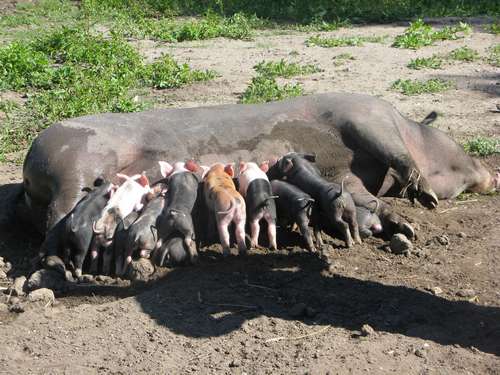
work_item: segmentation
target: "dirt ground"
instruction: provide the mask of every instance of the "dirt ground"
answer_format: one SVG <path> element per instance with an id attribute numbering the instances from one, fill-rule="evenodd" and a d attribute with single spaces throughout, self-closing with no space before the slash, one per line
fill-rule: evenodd
<path id="1" fill-rule="evenodd" d="M 191 373 L 210 374 L 390 374 L 500 374 L 500 195 L 490 196 L 471 196 L 462 201 L 444 202 L 433 212 L 403 200 L 389 199 L 396 211 L 415 224 L 418 236 L 410 256 L 396 255 L 383 251 L 384 239 L 373 238 L 347 251 L 338 240 L 329 239 L 328 260 L 321 260 L 292 245 L 277 251 L 251 251 L 248 256 L 223 259 L 217 246 L 202 251 L 199 265 L 166 270 L 161 280 L 133 287 L 112 286 L 57 295 L 56 305 L 22 302 L 25 312 L 15 314 L 6 310 L 8 295 L 0 296 L 0 338 L 0 373 L 87 374 Z M 331 91 L 368 93 L 385 98 L 410 118 L 420 120 L 433 109 L 441 115 L 434 125 L 461 141 L 475 134 L 499 136 L 500 115 L 495 109 L 500 91 L 499 70 L 483 62 L 449 64 L 442 70 L 411 70 L 405 67 L 411 58 L 429 56 L 466 45 L 486 55 L 488 47 L 499 42 L 498 37 L 484 32 L 478 22 L 472 35 L 463 39 L 441 42 L 417 51 L 390 48 L 391 40 L 405 28 L 395 25 L 355 27 L 322 35 L 388 35 L 387 43 L 341 48 L 306 47 L 303 42 L 311 33 L 263 31 L 252 42 L 221 39 L 173 44 L 131 41 L 150 59 L 166 52 L 198 69 L 215 69 L 222 75 L 215 80 L 175 90 L 154 93 L 163 106 L 183 107 L 236 102 L 255 73 L 252 68 L 258 61 L 285 58 L 296 62 L 316 64 L 325 71 L 297 78 L 308 94 Z M 12 278 L 29 272 L 29 261 L 36 253 L 38 241 L 25 235 L 28 228 L 0 234 L 0 256 L 13 265 L 6 278 L 0 279 L 0 287 L 7 288 Z M 440 94 L 405 97 L 388 89 L 397 78 L 423 78 L 440 77 L 456 81 L 456 88 Z M 7 164 L 0 165 L 0 184 L 21 181 L 21 167 Z M 356 58 L 335 66 L 335 55 L 349 52 Z M 500 156 L 484 160 L 490 168 L 500 165 Z M 360 333 L 366 323 L 374 330 Z"/>

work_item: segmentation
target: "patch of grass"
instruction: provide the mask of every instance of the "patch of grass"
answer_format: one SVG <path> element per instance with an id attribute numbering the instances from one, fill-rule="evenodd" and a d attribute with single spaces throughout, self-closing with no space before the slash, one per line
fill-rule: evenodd
<path id="1" fill-rule="evenodd" d="M 150 18 L 121 18 L 111 30 L 116 34 L 128 37 L 147 38 L 170 42 L 177 42 L 197 40 L 202 40 L 219 37 L 223 37 L 233 39 L 242 39 L 246 40 L 251 39 L 254 25 L 255 19 L 240 13 L 235 14 L 230 17 L 225 18 L 213 13 L 209 13 L 201 18 L 183 22 L 177 22 L 170 18 L 162 18 L 158 19 Z"/>
<path id="2" fill-rule="evenodd" d="M 170 55 L 163 55 L 160 59 L 146 67 L 145 72 L 146 82 L 151 86 L 158 89 L 177 88 L 190 83 L 198 81 L 205 81 L 213 79 L 217 76 L 216 72 L 209 70 L 203 71 L 193 70 L 186 64 L 178 64 Z"/>
<path id="3" fill-rule="evenodd" d="M 492 46 L 489 50 L 489 55 L 486 60 L 489 64 L 494 66 L 496 67 L 500 67 L 500 44 L 499 44 Z"/>
<path id="4" fill-rule="evenodd" d="M 7 46 L 0 49 L 0 89 L 20 90 L 29 87 L 36 87 L 41 88 L 49 86 L 54 70 L 48 57 L 43 53 L 34 49 L 30 44 L 19 42 L 14 42 Z"/>
<path id="5" fill-rule="evenodd" d="M 496 138 L 480 137 L 476 137 L 469 140 L 463 144 L 465 151 L 470 154 L 480 156 L 488 156 L 493 154 L 500 153 L 500 139 Z"/>
<path id="6" fill-rule="evenodd" d="M 486 30 L 491 33 L 496 35 L 500 34 L 500 21 L 498 21 L 496 22 L 491 24 L 486 27 Z"/>
<path id="7" fill-rule="evenodd" d="M 80 28 L 63 28 L 30 42 L 16 42 L 0 49 L 0 87 L 26 92 L 28 96 L 27 103 L 18 109 L 12 111 L 2 129 L 0 137 L 0 154 L 16 151 L 26 146 L 37 133 L 51 123 L 62 119 L 100 112 L 130 112 L 142 109 L 148 104 L 138 99 L 136 92 L 147 87 L 164 88 L 179 87 L 192 82 L 209 80 L 215 77 L 215 72 L 191 70 L 187 64 L 179 64 L 169 56 L 165 56 L 150 64 L 146 64 L 142 56 L 129 44 L 117 35 L 107 38 L 100 34 L 95 34 Z"/>
<path id="8" fill-rule="evenodd" d="M 453 85 L 450 81 L 446 81 L 441 79 L 431 79 L 426 81 L 412 80 L 409 79 L 405 80 L 399 79 L 392 84 L 391 88 L 400 92 L 405 95 L 416 95 L 426 93 L 435 93 L 444 91 L 452 87 Z"/>
<path id="9" fill-rule="evenodd" d="M 302 96 L 304 92 L 301 84 L 286 84 L 280 87 L 274 78 L 265 76 L 258 76 L 253 78 L 250 84 L 240 98 L 240 103 L 253 104 L 285 99 L 291 97 Z"/>
<path id="10" fill-rule="evenodd" d="M 14 12 L 9 14 L 2 15 L 0 18 L 0 27 L 11 28 L 21 26 L 27 26 L 40 25 L 47 22 L 59 22 L 66 21 L 70 18 L 76 17 L 78 9 L 73 3 L 67 0 L 41 0 L 34 2 L 20 2 L 18 3 Z"/>
<path id="11" fill-rule="evenodd" d="M 432 45 L 435 41 L 442 40 L 456 39 L 461 38 L 463 34 L 469 34 L 472 30 L 468 24 L 460 22 L 457 26 L 446 26 L 439 30 L 434 30 L 430 25 L 426 24 L 420 19 L 411 23 L 407 30 L 405 30 L 404 34 L 397 36 L 394 41 L 393 46 L 399 48 L 418 49 L 424 46 Z"/>
<path id="12" fill-rule="evenodd" d="M 350 60 L 354 60 L 356 59 L 352 54 L 348 53 L 344 53 L 337 55 L 332 58 L 335 66 L 339 66 L 343 64 L 347 61 Z"/>
<path id="13" fill-rule="evenodd" d="M 430 56 L 432 57 L 411 59 L 407 66 L 409 68 L 418 70 L 426 68 L 435 69 L 441 69 L 442 64 L 443 60 L 440 57 L 436 56 Z"/>
<path id="14" fill-rule="evenodd" d="M 334 47 L 355 46 L 362 46 L 365 42 L 374 43 L 382 43 L 386 40 L 386 36 L 376 36 L 372 37 L 360 36 L 342 37 L 334 38 L 324 38 L 318 35 L 310 37 L 306 41 L 306 46 L 318 46 L 328 48 Z"/>
<path id="15" fill-rule="evenodd" d="M 448 57 L 453 60 L 471 62 L 476 60 L 479 59 L 479 53 L 475 50 L 465 46 L 453 50 L 449 53 Z"/>
<path id="16" fill-rule="evenodd" d="M 263 61 L 257 64 L 254 68 L 259 74 L 272 78 L 277 77 L 281 77 L 288 78 L 299 75 L 303 75 L 315 73 L 322 71 L 319 67 L 310 64 L 306 65 L 301 65 L 296 63 L 292 63 L 286 62 L 283 58 L 279 61 L 271 62 L 265 62 Z"/>

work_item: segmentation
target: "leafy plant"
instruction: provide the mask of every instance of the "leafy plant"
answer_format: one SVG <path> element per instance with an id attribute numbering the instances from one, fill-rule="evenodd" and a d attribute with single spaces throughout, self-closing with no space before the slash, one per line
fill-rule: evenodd
<path id="1" fill-rule="evenodd" d="M 383 43 L 386 37 L 384 36 L 377 36 L 373 37 L 361 36 L 341 37 L 335 38 L 324 38 L 318 35 L 310 37 L 306 41 L 306 46 L 317 46 L 329 48 L 332 47 L 357 46 L 362 46 L 365 42 L 376 43 Z"/>
<path id="2" fill-rule="evenodd" d="M 471 154 L 481 156 L 486 156 L 491 155 L 496 153 L 500 153 L 500 139 L 494 138 L 480 137 L 476 137 L 464 143 L 464 147 L 465 151 Z"/>
<path id="3" fill-rule="evenodd" d="M 490 33 L 498 35 L 499 33 L 500 35 L 500 21 L 498 21 L 496 22 L 491 24 L 486 27 L 486 31 L 487 29 Z"/>
<path id="4" fill-rule="evenodd" d="M 463 37 L 458 33 L 469 34 L 472 29 L 468 24 L 460 22 L 457 26 L 446 26 L 440 30 L 435 30 L 429 25 L 424 23 L 420 18 L 419 20 L 412 22 L 402 35 L 398 35 L 395 39 L 393 45 L 395 47 L 401 48 L 416 49 L 433 44 L 437 40 L 456 39 Z"/>
<path id="5" fill-rule="evenodd" d="M 433 57 L 423 58 L 418 58 L 410 60 L 410 61 L 407 66 L 408 67 L 412 69 L 416 69 L 417 70 L 426 68 L 435 69 L 441 69 L 442 64 L 443 60 L 440 57 L 436 56 L 431 56 Z"/>
<path id="6" fill-rule="evenodd" d="M 242 95 L 240 101 L 242 103 L 250 104 L 267 102 L 277 100 L 282 100 L 286 98 L 299 96 L 303 94 L 303 89 L 301 85 L 297 84 L 286 84 L 280 87 L 274 78 L 265 76 L 258 76 L 253 78 L 250 84 Z"/>
<path id="7" fill-rule="evenodd" d="M 498 44 L 493 46 L 489 49 L 490 53 L 486 60 L 490 64 L 497 67 L 500 67 L 500 44 Z"/>
<path id="8" fill-rule="evenodd" d="M 391 88 L 400 92 L 405 95 L 416 95 L 426 93 L 435 93 L 447 90 L 453 86 L 451 82 L 440 79 L 432 79 L 425 81 L 412 80 L 408 79 L 406 80 L 399 79 L 392 84 Z"/>
<path id="9" fill-rule="evenodd" d="M 210 70 L 202 71 L 193 70 L 186 64 L 179 65 L 170 55 L 163 55 L 160 59 L 146 67 L 145 72 L 145 81 L 151 86 L 158 89 L 173 88 L 177 88 L 196 81 L 206 81 L 216 77 L 216 73 Z"/>
<path id="10" fill-rule="evenodd" d="M 448 57 L 454 60 L 471 62 L 477 60 L 479 57 L 479 53 L 476 51 L 472 49 L 465 46 L 455 49 L 449 53 Z"/>
<path id="11" fill-rule="evenodd" d="M 348 53 L 343 53 L 333 57 L 333 62 L 335 66 L 338 66 L 343 64 L 348 60 L 354 60 L 356 59 L 352 54 Z"/>
<path id="12" fill-rule="evenodd" d="M 302 65 L 295 63 L 289 63 L 282 59 L 280 61 L 274 62 L 265 62 L 263 61 L 257 64 L 254 68 L 259 74 L 269 77 L 280 77 L 289 78 L 294 76 L 315 73 L 321 71 L 317 66 L 309 64 L 307 65 Z"/>

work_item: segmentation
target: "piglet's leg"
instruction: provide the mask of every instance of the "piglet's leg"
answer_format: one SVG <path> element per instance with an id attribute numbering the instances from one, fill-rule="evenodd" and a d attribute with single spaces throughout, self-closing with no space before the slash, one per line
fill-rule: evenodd
<path id="1" fill-rule="evenodd" d="M 246 254 L 247 250 L 246 244 L 245 241 L 245 220 L 241 221 L 236 224 L 235 233 L 238 246 L 239 254 L 242 255 Z"/>
<path id="2" fill-rule="evenodd" d="M 260 231 L 260 227 L 259 220 L 256 218 L 250 222 L 251 238 L 251 247 L 259 248 L 258 239 Z"/>
<path id="3" fill-rule="evenodd" d="M 340 230 L 340 231 L 344 237 L 346 244 L 347 247 L 352 247 L 354 244 L 350 231 L 349 226 L 342 218 L 342 211 L 341 209 L 337 209 L 334 213 L 333 219 L 333 223 L 332 223 L 336 228 Z"/>
<path id="4" fill-rule="evenodd" d="M 111 264 L 113 253 L 113 246 L 107 246 L 104 251 L 103 254 L 102 273 L 104 275 L 108 275 L 110 274 Z"/>
<path id="5" fill-rule="evenodd" d="M 297 222 L 300 230 L 301 235 L 302 235 L 306 242 L 306 246 L 308 250 L 312 252 L 316 252 L 316 248 L 314 246 L 310 230 L 309 229 L 309 221 L 307 217 L 305 212 L 301 212 L 303 213 L 297 218 Z M 319 232 L 319 236 L 321 239 L 321 235 Z"/>
<path id="6" fill-rule="evenodd" d="M 268 235 L 269 247 L 274 250 L 277 250 L 277 248 L 276 225 L 275 220 L 267 211 L 264 217 L 267 222 L 268 226 Z"/>
<path id="7" fill-rule="evenodd" d="M 219 238 L 222 246 L 223 252 L 223 256 L 229 256 L 230 254 L 230 237 L 229 233 L 228 228 L 229 223 L 225 219 L 227 218 L 225 218 L 221 220 L 219 218 L 217 221 L 217 227 L 219 235 Z"/>

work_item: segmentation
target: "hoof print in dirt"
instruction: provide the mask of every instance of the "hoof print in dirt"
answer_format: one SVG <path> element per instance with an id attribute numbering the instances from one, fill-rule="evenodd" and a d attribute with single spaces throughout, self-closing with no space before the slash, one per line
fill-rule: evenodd
<path id="1" fill-rule="evenodd" d="M 66 285 L 66 280 L 64 276 L 58 272 L 52 270 L 42 269 L 37 271 L 31 275 L 27 282 L 27 290 L 32 291 L 38 289 L 45 288 L 59 291 L 65 289 Z"/>
<path id="2" fill-rule="evenodd" d="M 391 239 L 389 246 L 391 252 L 395 254 L 408 254 L 412 252 L 413 246 L 412 242 L 403 234 L 397 233 L 399 234 L 394 234 Z"/>
<path id="3" fill-rule="evenodd" d="M 29 302 L 42 302 L 47 304 L 48 305 L 53 305 L 55 301 L 55 298 L 54 293 L 51 289 L 45 288 L 40 288 L 29 293 L 28 298 Z"/>
<path id="4" fill-rule="evenodd" d="M 129 266 L 127 273 L 127 275 L 131 282 L 145 282 L 149 281 L 151 277 L 155 270 L 153 265 L 149 259 L 144 258 L 140 258 L 140 259 L 136 261 L 132 261 Z"/>

